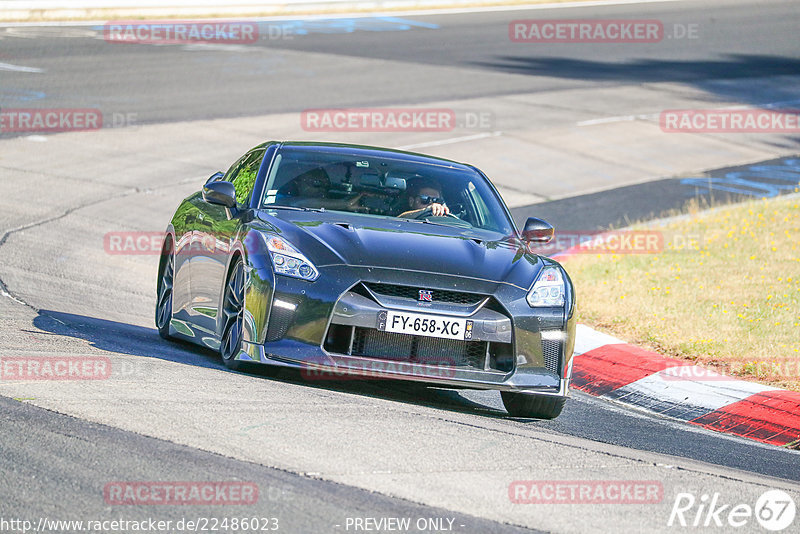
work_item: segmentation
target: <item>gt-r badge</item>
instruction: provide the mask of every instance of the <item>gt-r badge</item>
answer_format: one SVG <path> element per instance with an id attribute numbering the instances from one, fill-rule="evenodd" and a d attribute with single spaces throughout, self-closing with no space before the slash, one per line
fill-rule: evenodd
<path id="1" fill-rule="evenodd" d="M 419 301 L 430 302 L 432 302 L 432 292 L 428 290 L 419 290 Z"/>

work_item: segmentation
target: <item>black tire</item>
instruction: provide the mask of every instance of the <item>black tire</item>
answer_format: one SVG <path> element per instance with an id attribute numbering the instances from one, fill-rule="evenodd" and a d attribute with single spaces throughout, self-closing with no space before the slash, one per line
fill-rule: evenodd
<path id="1" fill-rule="evenodd" d="M 224 320 L 221 339 L 220 352 L 224 364 L 227 368 L 235 371 L 255 373 L 264 376 L 274 377 L 280 372 L 280 367 L 240 360 L 236 360 L 235 356 L 240 352 L 242 344 L 245 302 L 244 289 L 244 265 L 241 257 L 237 257 L 232 265 L 226 282 L 226 286 L 222 309 Z"/>
<path id="2" fill-rule="evenodd" d="M 168 237 L 162 249 L 159 269 L 157 289 L 157 301 L 155 311 L 155 322 L 160 336 L 165 339 L 170 340 L 174 339 L 169 334 L 170 321 L 172 317 L 174 269 L 174 252 L 171 238 Z"/>
<path id="3" fill-rule="evenodd" d="M 502 401 L 509 414 L 514 417 L 520 417 L 546 419 L 554 419 L 561 413 L 566 401 L 565 397 L 550 396 L 508 392 L 501 392 Z"/>
<path id="4" fill-rule="evenodd" d="M 230 269 L 226 284 L 222 308 L 223 322 L 220 350 L 223 362 L 228 369 L 235 370 L 244 370 L 243 362 L 235 359 L 241 349 L 243 337 L 244 295 L 244 267 L 241 257 L 237 257 Z"/>

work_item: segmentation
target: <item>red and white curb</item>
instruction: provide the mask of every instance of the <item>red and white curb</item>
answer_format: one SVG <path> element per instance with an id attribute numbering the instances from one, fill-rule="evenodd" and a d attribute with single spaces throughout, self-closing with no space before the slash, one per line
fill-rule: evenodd
<path id="1" fill-rule="evenodd" d="M 573 366 L 573 387 L 589 394 L 609 399 L 706 428 L 780 446 L 800 443 L 800 393 L 736 379 L 708 370 L 685 361 L 665 357 L 629 344 L 583 325 L 578 325 Z"/>

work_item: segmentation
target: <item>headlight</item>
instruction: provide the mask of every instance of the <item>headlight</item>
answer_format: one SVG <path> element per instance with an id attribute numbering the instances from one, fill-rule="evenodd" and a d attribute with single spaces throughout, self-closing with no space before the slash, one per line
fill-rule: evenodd
<path id="1" fill-rule="evenodd" d="M 267 245 L 272 261 L 276 273 L 311 281 L 315 280 L 319 275 L 318 271 L 311 261 L 309 260 L 286 240 L 277 236 L 265 236 Z"/>
<path id="2" fill-rule="evenodd" d="M 531 307 L 554 307 L 563 306 L 565 301 L 565 285 L 563 276 L 559 268 L 551 265 L 543 268 L 533 286 L 529 292 L 526 299 L 528 303 Z"/>

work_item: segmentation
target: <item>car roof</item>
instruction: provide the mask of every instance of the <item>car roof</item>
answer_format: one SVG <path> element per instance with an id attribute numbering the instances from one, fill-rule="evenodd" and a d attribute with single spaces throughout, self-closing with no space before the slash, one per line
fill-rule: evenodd
<path id="1" fill-rule="evenodd" d="M 316 148 L 323 149 L 327 152 L 339 152 L 343 154 L 370 156 L 374 157 L 390 155 L 408 161 L 465 169 L 474 170 L 472 166 L 444 158 L 400 150 L 373 146 L 340 143 L 322 142 L 311 142 L 285 141 L 280 146 L 305 148 L 312 149 Z"/>

